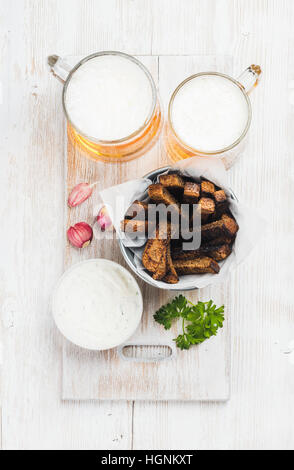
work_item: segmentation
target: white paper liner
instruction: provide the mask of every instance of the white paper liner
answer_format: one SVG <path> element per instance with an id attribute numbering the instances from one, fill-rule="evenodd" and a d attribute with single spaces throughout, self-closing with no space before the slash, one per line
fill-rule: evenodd
<path id="1" fill-rule="evenodd" d="M 122 239 L 123 244 L 131 250 L 134 254 L 134 262 L 138 271 L 142 277 L 154 286 L 164 288 L 170 290 L 182 290 L 192 288 L 202 288 L 215 283 L 224 281 L 232 270 L 245 259 L 256 245 L 265 228 L 265 222 L 253 209 L 246 206 L 235 200 L 230 199 L 230 209 L 237 221 L 239 226 L 239 230 L 233 248 L 232 254 L 225 260 L 219 263 L 221 268 L 219 274 L 197 274 L 180 276 L 178 284 L 168 284 L 161 281 L 155 281 L 142 265 L 142 255 L 146 241 L 146 237 L 144 238 L 129 239 L 120 229 L 120 223 L 124 218 L 124 214 L 135 199 L 144 200 L 148 197 L 147 190 L 152 181 L 145 178 L 141 178 L 108 188 L 99 192 L 102 200 L 108 210 L 118 237 Z M 226 170 L 221 160 L 210 157 L 194 157 L 184 160 L 171 167 L 173 171 L 178 169 L 183 175 L 198 179 L 202 176 L 215 183 L 225 190 L 226 194 L 230 197 L 232 193 L 228 187 Z M 117 197 L 121 202 L 117 205 Z"/>

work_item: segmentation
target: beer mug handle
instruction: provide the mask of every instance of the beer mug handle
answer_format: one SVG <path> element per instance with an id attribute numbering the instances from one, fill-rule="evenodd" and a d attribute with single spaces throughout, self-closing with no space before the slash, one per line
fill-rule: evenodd
<path id="1" fill-rule="evenodd" d="M 72 68 L 65 60 L 60 57 L 56 55 L 53 55 L 48 57 L 48 63 L 51 68 L 51 70 L 56 77 L 64 83 L 66 80 Z"/>
<path id="2" fill-rule="evenodd" d="M 244 90 L 247 94 L 251 92 L 253 88 L 255 88 L 259 82 L 262 73 L 261 68 L 259 65 L 255 65 L 253 64 L 250 66 L 236 79 L 240 84 Z"/>

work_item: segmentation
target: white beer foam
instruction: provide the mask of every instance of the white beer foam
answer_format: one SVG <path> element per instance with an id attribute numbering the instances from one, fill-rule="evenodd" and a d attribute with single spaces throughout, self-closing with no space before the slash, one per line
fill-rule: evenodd
<path id="1" fill-rule="evenodd" d="M 152 86 L 145 72 L 133 61 L 125 57 L 113 55 L 101 55 L 87 61 L 75 71 L 70 81 L 66 92 L 65 103 L 68 114 L 74 126 L 84 134 L 99 140 L 117 140 L 127 137 L 144 125 L 148 118 L 152 107 Z"/>
<path id="2" fill-rule="evenodd" d="M 210 152 L 216 150 L 220 150 L 234 143 L 242 134 L 245 129 L 248 118 L 248 108 L 246 99 L 242 92 L 236 84 L 230 80 L 224 77 L 215 75 L 207 75 L 194 78 L 181 87 L 175 97 L 173 105 L 171 118 L 175 132 L 185 144 L 197 150 Z"/>

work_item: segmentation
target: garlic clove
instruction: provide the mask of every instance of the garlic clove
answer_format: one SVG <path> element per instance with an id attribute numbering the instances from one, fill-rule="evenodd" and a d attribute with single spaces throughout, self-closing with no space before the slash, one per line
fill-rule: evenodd
<path id="1" fill-rule="evenodd" d="M 67 232 L 67 236 L 70 243 L 75 247 L 79 248 L 83 248 L 89 245 L 90 244 L 93 237 L 93 231 L 89 224 L 88 224 L 84 222 L 80 222 L 69 228 Z"/>
<path id="2" fill-rule="evenodd" d="M 112 226 L 112 221 L 107 210 L 105 206 L 103 206 L 100 210 L 97 217 L 97 221 L 102 231 L 104 231 L 111 228 Z"/>
<path id="3" fill-rule="evenodd" d="M 69 207 L 75 207 L 80 204 L 82 203 L 90 197 L 93 191 L 93 185 L 91 185 L 87 183 L 81 183 L 77 185 L 76 185 L 71 192 L 68 198 L 68 203 Z"/>

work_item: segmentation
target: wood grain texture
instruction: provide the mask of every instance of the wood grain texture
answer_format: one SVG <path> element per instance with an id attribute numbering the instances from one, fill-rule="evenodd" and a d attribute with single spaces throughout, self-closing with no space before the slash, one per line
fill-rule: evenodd
<path id="1" fill-rule="evenodd" d="M 1 215 L 5 223 L 1 232 L 2 251 L 0 260 L 2 345 L 3 349 L 1 390 L 2 400 L 2 445 L 3 449 L 58 448 L 103 448 L 172 449 L 176 448 L 249 449 L 294 449 L 293 367 L 284 353 L 288 341 L 294 338 L 292 251 L 293 243 L 293 87 L 294 14 L 293 0 L 133 0 L 2 0 L 1 6 L 0 38 L 0 76 L 3 92 L 3 102 L 0 107 L 1 195 Z M 60 107 L 61 87 L 48 73 L 45 57 L 51 53 L 81 55 L 104 49 L 119 49 L 132 54 L 210 54 L 233 55 L 237 74 L 250 63 L 260 63 L 265 72 L 259 88 L 252 95 L 254 114 L 249 145 L 242 159 L 230 171 L 231 184 L 240 199 L 255 204 L 268 220 L 268 234 L 253 255 L 232 277 L 228 290 L 232 327 L 232 381 L 231 400 L 227 403 L 134 403 L 81 403 L 61 402 L 61 340 L 52 322 L 49 309 L 49 298 L 53 285 L 63 270 L 64 170 L 62 158 L 64 141 L 63 118 Z M 204 289 L 202 295 L 204 299 L 215 292 Z M 273 190 L 277 196 L 272 208 L 273 196 Z"/>
<path id="2" fill-rule="evenodd" d="M 116 350 L 101 352 L 89 352 L 76 347 L 68 341 L 64 341 L 63 352 L 63 374 L 62 395 L 63 399 L 80 400 L 90 399 L 133 400 L 204 400 L 228 400 L 230 390 L 230 326 L 228 309 L 225 325 L 219 334 L 208 342 L 187 352 L 175 351 L 176 357 L 159 361 L 140 362 L 136 352 L 135 361 L 122 359 Z M 98 191 L 126 180 L 139 178 L 148 172 L 169 163 L 160 142 L 142 158 L 123 164 L 114 164 L 98 163 L 87 158 L 69 139 L 66 150 L 67 162 L 67 193 L 77 184 L 82 181 L 97 182 L 96 192 L 86 205 L 82 205 L 74 210 L 67 210 L 67 227 L 81 220 L 93 223 L 93 209 L 98 201 Z M 152 74 L 155 82 L 158 86 L 163 108 L 166 112 L 170 96 L 177 85 L 186 77 L 198 71 L 207 70 L 218 70 L 225 73 L 231 73 L 232 67 L 231 57 L 197 56 L 170 57 L 162 56 L 139 56 L 138 58 L 146 65 Z M 144 311 L 141 327 L 127 343 L 153 345 L 168 343 L 174 351 L 173 337 L 180 333 L 176 326 L 168 332 L 154 322 L 153 315 L 161 305 L 168 302 L 176 294 L 154 288 L 139 280 L 144 300 Z M 93 241 L 88 249 L 76 250 L 68 243 L 66 248 L 65 267 L 67 268 L 78 261 L 93 258 L 106 258 L 119 262 L 128 268 L 122 258 L 116 238 Z M 227 305 L 226 285 L 213 287 L 215 303 Z M 201 298 L 201 293 L 194 291 L 185 295 L 194 302 Z M 81 58 L 71 59 L 66 60 L 73 65 Z"/>
<path id="3" fill-rule="evenodd" d="M 293 19 L 293 12 L 289 2 L 234 2 L 234 8 L 230 9 L 222 2 L 216 2 L 221 4 L 212 15 L 211 21 L 215 28 L 215 46 L 220 53 L 232 53 L 237 62 L 236 75 L 249 63 L 260 63 L 265 71 L 259 88 L 251 96 L 254 114 L 249 144 L 243 156 L 230 171 L 231 184 L 241 201 L 254 205 L 267 220 L 268 230 L 262 243 L 232 277 L 229 288 L 229 302 L 232 326 L 232 382 L 231 399 L 226 405 L 212 404 L 136 404 L 134 418 L 134 448 L 143 448 L 146 444 L 146 434 L 141 438 L 147 420 L 152 428 L 150 417 L 155 414 L 160 427 L 158 433 L 150 432 L 147 438 L 150 448 L 161 449 L 167 441 L 170 449 L 193 447 L 199 449 L 235 449 L 294 448 L 293 421 L 293 407 L 290 397 L 294 390 L 293 369 L 283 353 L 287 341 L 294 337 L 293 292 L 291 288 L 293 277 L 286 259 L 292 259 L 291 241 L 293 228 L 290 215 L 293 209 L 293 158 L 287 133 L 293 133 L 293 102 L 292 107 L 292 118 L 290 123 L 288 80 L 292 78 L 294 70 L 290 63 L 294 40 L 289 40 L 290 34 L 288 14 Z M 180 433 L 175 432 L 181 422 L 185 423 Z M 204 288 L 203 296 L 208 295 Z"/>

